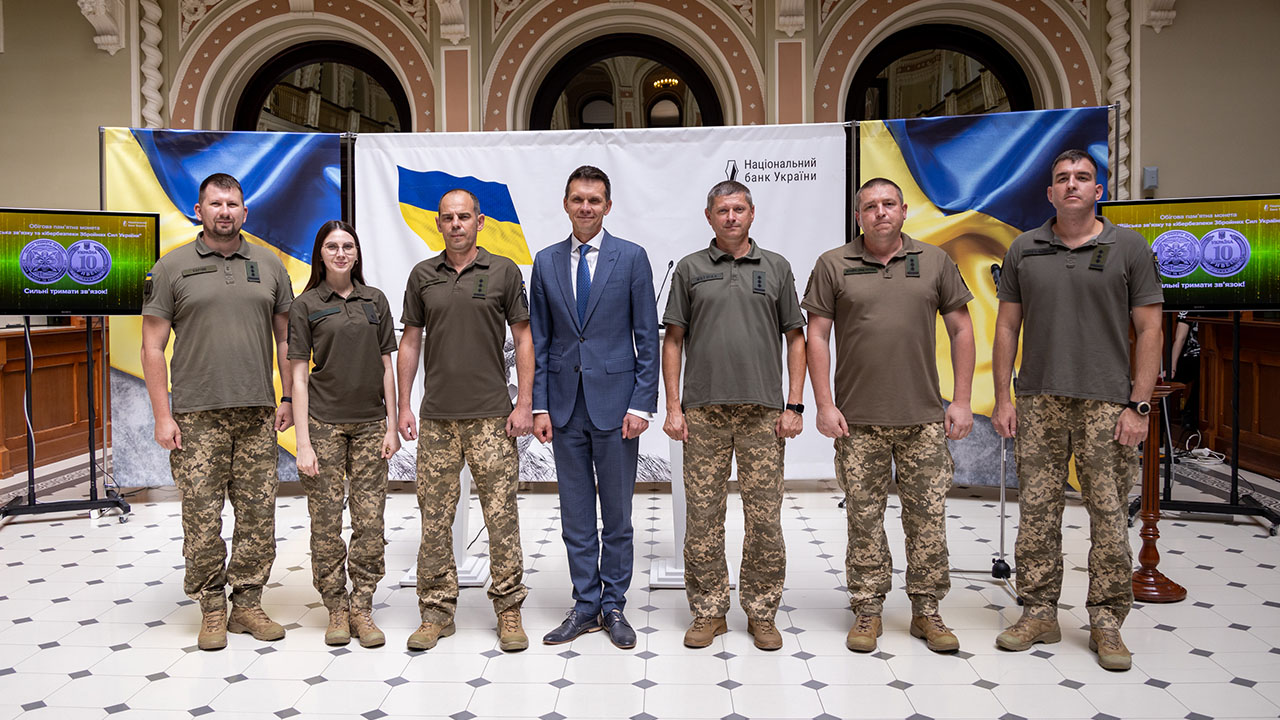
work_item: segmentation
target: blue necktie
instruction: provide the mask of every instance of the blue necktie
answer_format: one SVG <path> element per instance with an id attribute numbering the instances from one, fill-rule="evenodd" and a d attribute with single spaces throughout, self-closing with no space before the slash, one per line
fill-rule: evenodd
<path id="1" fill-rule="evenodd" d="M 587 258 L 587 253 L 590 248 L 586 243 L 579 247 L 580 258 L 577 266 L 576 281 L 576 307 L 580 324 L 584 323 L 590 293 L 591 279 Z"/>

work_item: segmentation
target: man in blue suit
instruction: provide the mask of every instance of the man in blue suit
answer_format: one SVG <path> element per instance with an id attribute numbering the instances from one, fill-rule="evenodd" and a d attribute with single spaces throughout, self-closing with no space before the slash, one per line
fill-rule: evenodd
<path id="1" fill-rule="evenodd" d="M 610 178 L 598 168 L 584 165 L 569 175 L 563 205 L 574 227 L 570 237 L 539 252 L 534 261 L 529 299 L 536 365 L 534 384 L 534 434 L 542 443 L 551 442 L 557 470 L 563 537 L 566 546 L 575 603 L 562 624 L 544 636 L 544 644 L 564 644 L 584 633 L 606 629 L 616 647 L 634 648 L 637 636 L 623 614 L 633 566 L 632 501 L 640 439 L 657 409 L 659 354 L 657 317 L 651 265 L 643 248 L 603 231 L 603 219 L 611 209 Z M 604 531 L 597 533 L 597 497 Z"/>

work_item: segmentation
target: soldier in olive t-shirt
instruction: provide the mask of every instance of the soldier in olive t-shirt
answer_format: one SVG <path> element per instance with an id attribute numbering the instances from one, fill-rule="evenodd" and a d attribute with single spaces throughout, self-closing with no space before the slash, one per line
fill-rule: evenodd
<path id="1" fill-rule="evenodd" d="M 797 301 L 791 265 L 780 255 L 760 248 L 749 236 L 755 209 L 747 186 L 727 180 L 710 189 L 705 214 L 716 236 L 709 247 L 684 257 L 676 266 L 664 320 L 663 373 L 667 396 L 667 418 L 663 430 L 674 440 L 684 442 L 684 483 L 687 499 L 687 532 L 684 546 L 686 591 L 693 620 L 683 640 L 689 647 L 705 647 L 728 629 L 725 619 L 730 599 L 724 540 L 725 509 L 731 458 L 736 454 L 745 525 L 739 598 L 756 646 L 767 651 L 782 648 L 782 638 L 774 623 L 785 576 L 785 548 L 780 524 L 784 442 L 802 430 L 804 359 L 804 320 Z M 787 346 L 789 386 L 785 402 L 782 390 L 783 338 Z M 682 350 L 686 359 L 682 397 L 680 386 Z"/>
<path id="2" fill-rule="evenodd" d="M 488 594 L 497 615 L 499 647 L 506 651 L 526 650 L 528 643 L 519 609 L 528 592 L 523 582 L 523 562 L 516 499 L 519 464 L 515 438 L 532 431 L 532 385 L 534 361 L 528 304 L 520 271 L 514 262 L 475 245 L 485 220 L 476 197 L 466 190 L 452 190 L 442 197 L 436 224 L 445 240 L 445 251 L 414 266 L 407 281 L 402 319 L 405 325 L 399 353 L 399 431 L 406 440 L 417 440 L 417 494 L 422 520 L 422 534 L 417 563 L 417 591 L 421 625 L 406 641 L 410 650 L 428 650 L 453 632 L 458 589 L 451 528 L 460 492 L 459 475 L 465 462 L 472 472 L 490 539 L 491 583 Z M 509 396 L 504 350 L 507 325 L 513 336 L 518 386 L 515 409 Z M 410 405 L 410 391 L 417 371 L 419 346 L 424 370 L 424 391 L 418 427 Z"/>
<path id="3" fill-rule="evenodd" d="M 236 178 L 219 173 L 202 182 L 194 215 L 204 226 L 194 241 L 170 250 L 156 263 L 147 280 L 143 310 L 142 365 L 155 422 L 155 440 L 170 453 L 171 474 L 181 492 L 186 566 L 184 590 L 200 603 L 203 615 L 197 646 L 208 651 L 226 647 L 226 631 L 251 633 L 258 640 L 275 640 L 284 636 L 284 628 L 269 619 L 261 609 L 261 594 L 275 556 L 274 508 L 277 486 L 277 433 L 293 425 L 287 352 L 288 311 L 293 297 L 290 279 L 280 259 L 271 250 L 251 244 L 239 233 L 247 214 L 242 190 Z M 229 564 L 221 529 L 221 511 L 229 495 L 236 520 Z M 282 403 L 277 410 L 272 381 L 272 347 L 281 371 Z M 171 368 L 166 367 L 165 352 L 171 330 L 176 337 Z M 227 616 L 225 586 L 230 583 L 233 611 Z M 172 396 L 167 392 L 171 375 Z"/>
<path id="4" fill-rule="evenodd" d="M 849 649 L 868 653 L 876 648 L 885 596 L 892 586 L 892 562 L 883 523 L 890 480 L 895 480 L 901 501 L 908 560 L 905 588 L 912 604 L 911 634 L 925 639 L 930 650 L 957 651 L 959 642 L 941 620 L 938 604 L 950 587 L 945 521 L 945 496 L 951 485 L 953 464 L 946 439 L 962 439 L 973 425 L 969 399 L 974 363 L 973 331 L 966 305 L 972 298 L 956 265 L 942 248 L 919 242 L 901 231 L 907 212 L 899 187 L 887 179 L 877 178 L 866 182 L 857 194 L 856 216 L 864 232 L 844 246 L 822 254 L 810 277 L 802 306 L 808 311 L 810 327 L 809 358 L 819 432 L 835 439 L 837 479 L 845 492 L 848 527 L 846 573 L 851 605 L 857 616 L 845 642 Z M 952 403 L 945 411 L 940 397 L 935 344 L 937 318 L 941 314 L 950 339 L 955 389 Z M 836 360 L 833 395 L 829 377 L 830 360 L 829 337 L 834 325 Z"/>

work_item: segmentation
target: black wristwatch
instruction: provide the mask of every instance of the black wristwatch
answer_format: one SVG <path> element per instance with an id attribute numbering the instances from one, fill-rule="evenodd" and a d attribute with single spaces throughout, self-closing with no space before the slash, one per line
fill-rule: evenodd
<path id="1" fill-rule="evenodd" d="M 1135 411 L 1141 416 L 1148 416 L 1151 410 L 1151 404 L 1146 401 L 1132 401 L 1132 400 L 1127 403 L 1126 407 Z"/>
<path id="2" fill-rule="evenodd" d="M 280 399 L 280 404 L 288 403 L 292 403 L 292 396 L 282 395 Z"/>
<path id="3" fill-rule="evenodd" d="M 798 414 L 802 415 L 804 411 L 804 404 L 789 404 L 785 404 L 785 409 L 793 411 Z"/>

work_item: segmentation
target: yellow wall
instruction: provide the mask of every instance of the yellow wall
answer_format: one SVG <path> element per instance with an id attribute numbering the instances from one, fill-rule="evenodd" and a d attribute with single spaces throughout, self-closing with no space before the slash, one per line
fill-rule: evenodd
<path id="1" fill-rule="evenodd" d="M 1135 157 L 1132 172 L 1137 176 L 1143 166 L 1159 166 L 1158 198 L 1234 194 L 1280 193 L 1280 95 L 1276 53 L 1280 35 L 1280 3 L 1275 0 L 1182 0 L 1176 4 L 1175 22 L 1158 33 L 1144 26 L 1140 42 L 1140 157 Z"/>
<path id="2" fill-rule="evenodd" d="M 98 209 L 98 126 L 129 126 L 131 109 L 128 47 L 111 56 L 95 47 L 93 27 L 78 10 L 76 2 L 40 0 L 4 0 L 4 45 L 0 60 L 0 156 L 4 170 L 0 175 L 0 206 Z"/>

